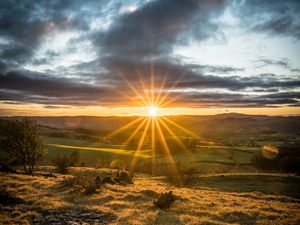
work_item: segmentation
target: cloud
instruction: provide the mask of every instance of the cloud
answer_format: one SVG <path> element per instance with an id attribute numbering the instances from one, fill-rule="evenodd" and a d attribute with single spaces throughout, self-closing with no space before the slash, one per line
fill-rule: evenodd
<path id="1" fill-rule="evenodd" d="M 214 93 L 216 92 L 207 93 L 187 92 L 182 94 L 179 99 L 174 96 L 169 96 L 176 100 L 170 104 L 179 105 L 185 104 L 192 107 L 226 107 L 277 107 L 282 104 L 297 105 L 299 104 L 299 92 L 298 94 L 286 92 L 281 95 L 280 94 L 270 95 L 254 95 L 231 93 Z"/>
<path id="2" fill-rule="evenodd" d="M 72 107 L 63 106 L 51 105 L 47 105 L 45 106 L 44 107 L 44 108 L 49 109 L 67 109 Z"/>
<path id="3" fill-rule="evenodd" d="M 267 1 L 186 0 L 169 0 L 135 1 L 133 9 L 123 10 L 129 5 L 123 1 L 96 0 L 86 1 L 77 0 L 55 1 L 16 1 L 2 0 L 0 6 L 0 28 L 0 100 L 10 103 L 36 103 L 45 104 L 45 108 L 94 105 L 101 106 L 131 106 L 132 101 L 124 96 L 139 98 L 125 82 L 129 82 L 141 94 L 150 90 L 152 74 L 158 90 L 164 84 L 164 92 L 170 92 L 170 97 L 183 96 L 175 102 L 193 107 L 210 106 L 230 106 L 251 107 L 260 106 L 275 107 L 279 104 L 298 105 L 299 96 L 294 90 L 300 87 L 299 77 L 281 76 L 274 74 L 246 74 L 247 69 L 238 66 L 218 65 L 218 61 L 212 65 L 185 61 L 174 53 L 173 48 L 223 38 L 223 24 L 217 21 L 230 6 L 248 32 L 261 32 L 299 38 L 299 25 L 298 21 L 299 3 L 291 0 L 283 1 Z M 255 61 L 259 68 L 272 65 L 287 69 L 294 73 L 300 70 L 292 67 L 289 58 L 278 59 L 259 58 Z M 66 33 L 72 33 L 66 43 L 59 39 L 50 48 L 47 38 Z M 89 56 L 95 53 L 95 57 L 80 57 L 71 53 L 87 51 Z M 91 48 L 86 49 L 81 43 L 91 43 Z M 198 93 L 207 90 L 206 94 Z M 63 50 L 59 51 L 59 43 Z M 205 54 L 203 51 L 196 54 Z"/>
<path id="4" fill-rule="evenodd" d="M 220 10 L 224 1 L 220 0 L 214 0 L 210 1 L 206 0 L 166 0 L 164 1 L 151 1 L 131 13 L 125 14 L 118 19 L 106 33 L 100 33 L 94 37 L 96 45 L 100 43 L 100 50 L 105 56 L 110 58 L 122 56 L 138 58 L 157 57 L 161 55 L 166 55 L 171 53 L 173 46 L 177 43 L 181 43 L 185 42 L 187 37 L 192 37 L 196 39 L 205 39 L 212 36 L 218 27 L 211 20 L 214 14 Z"/>
<path id="5" fill-rule="evenodd" d="M 51 108 L 56 105 L 83 106 L 92 105 L 111 106 L 115 105 L 122 106 L 132 106 L 131 102 L 126 96 L 138 100 L 137 94 L 123 83 L 120 77 L 120 82 L 114 82 L 102 83 L 102 86 L 89 84 L 80 82 L 74 79 L 60 78 L 49 76 L 42 74 L 31 73 L 28 71 L 11 71 L 5 74 L 0 74 L 0 101 L 7 101 L 47 104 Z M 184 79 L 178 83 L 176 89 L 172 89 L 172 85 L 175 81 L 173 76 L 169 77 L 162 94 L 170 92 L 169 97 L 177 100 L 173 103 L 180 103 L 186 106 L 224 106 L 228 103 L 228 106 L 238 105 L 242 107 L 269 106 L 280 104 L 293 104 L 298 103 L 299 97 L 299 93 L 295 92 L 288 92 L 262 95 L 250 94 L 246 92 L 234 93 L 234 91 L 239 90 L 243 91 L 247 88 L 270 88 L 277 87 L 281 89 L 286 89 L 300 86 L 300 82 L 282 81 L 276 79 L 276 77 L 269 75 L 262 79 L 255 77 L 240 78 L 236 76 L 224 77 L 196 74 L 192 72 L 188 71 Z M 233 90 L 229 93 L 201 93 L 193 91 L 186 91 L 187 88 L 201 89 L 204 88 Z M 144 90 L 140 89 L 141 85 L 140 81 L 135 77 L 129 77 L 132 85 L 143 95 Z M 169 68 L 172 74 L 177 75 L 178 80 L 183 67 L 179 65 L 176 72 L 176 67 Z M 159 87 L 162 80 L 158 84 Z"/>
<path id="6" fill-rule="evenodd" d="M 20 2 L 11 0 L 2 0 L 0 3 L 1 12 L 0 13 L 0 35 L 3 42 L 0 42 L 0 59 L 9 62 L 10 65 L 14 66 L 26 63 L 33 55 L 37 47 L 42 44 L 46 37 L 53 35 L 61 30 L 75 29 L 81 31 L 85 31 L 89 28 L 87 14 L 82 14 L 81 8 L 82 4 L 82 1 L 75 0 L 73 1 L 67 0 L 63 2 L 57 0 L 51 1 L 35 1 L 25 0 Z M 105 4 L 106 1 L 97 4 L 97 1 L 91 1 L 95 8 Z M 89 3 L 85 3 L 87 8 Z"/>
<path id="7" fill-rule="evenodd" d="M 278 66 L 285 69 L 290 70 L 292 72 L 300 72 L 300 69 L 296 68 L 293 68 L 289 59 L 285 58 L 283 58 L 279 60 L 274 60 L 266 58 L 262 58 L 255 61 L 258 64 L 257 67 L 263 67 L 273 65 Z"/>
<path id="8" fill-rule="evenodd" d="M 298 39 L 300 38 L 300 21 L 299 17 L 300 11 L 300 2 L 297 0 L 287 0 L 283 1 L 279 0 L 266 0 L 262 1 L 258 0 L 251 0 L 241 1 L 235 0 L 237 1 L 233 1 L 232 8 L 233 6 L 233 11 L 241 20 L 244 26 L 249 27 L 253 31 L 263 33 L 267 33 L 271 35 L 287 36 L 292 37 Z"/>
<path id="9" fill-rule="evenodd" d="M 31 73 L 27 71 L 11 71 L 5 74 L 0 74 L 0 100 L 18 101 L 47 104 L 56 105 L 66 104 L 69 105 L 96 105 L 109 103 L 110 104 L 119 97 L 115 90 L 106 86 L 101 87 L 83 83 L 77 81 L 72 79 L 52 77 L 42 74 Z"/>
<path id="10" fill-rule="evenodd" d="M 269 31 L 272 34 L 287 34 L 294 37 L 298 39 L 300 38 L 300 25 L 294 22 L 294 18 L 293 18 L 290 16 L 286 16 L 275 20 L 270 21 L 266 21 L 265 23 L 258 24 L 253 27 L 254 30 L 261 32 Z"/>

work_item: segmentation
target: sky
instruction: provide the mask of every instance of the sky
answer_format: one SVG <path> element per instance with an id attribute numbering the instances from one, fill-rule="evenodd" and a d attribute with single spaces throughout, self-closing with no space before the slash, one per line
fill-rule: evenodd
<path id="1" fill-rule="evenodd" d="M 56 116 L 69 115 L 119 116 L 126 115 L 144 115 L 149 106 L 157 104 L 161 98 L 160 113 L 164 115 L 190 114 L 203 115 L 233 112 L 249 114 L 284 115 L 300 115 L 300 1 L 296 0 L 117 0 L 51 0 L 0 0 L 0 116 L 31 115 Z"/>

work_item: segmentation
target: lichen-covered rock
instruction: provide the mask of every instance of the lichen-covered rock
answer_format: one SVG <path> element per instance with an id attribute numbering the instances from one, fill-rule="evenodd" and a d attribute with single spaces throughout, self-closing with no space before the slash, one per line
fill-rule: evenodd
<path id="1" fill-rule="evenodd" d="M 162 209 L 169 208 L 171 204 L 175 201 L 175 197 L 172 192 L 173 191 L 168 191 L 170 192 L 166 192 L 161 194 L 160 195 L 157 201 L 154 201 L 154 205 L 157 207 L 161 208 Z"/>

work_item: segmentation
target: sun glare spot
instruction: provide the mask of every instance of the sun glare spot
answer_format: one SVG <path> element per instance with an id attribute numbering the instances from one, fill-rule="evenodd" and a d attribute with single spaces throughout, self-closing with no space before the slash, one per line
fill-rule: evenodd
<path id="1" fill-rule="evenodd" d="M 148 116 L 150 116 L 154 117 L 158 116 L 158 114 L 159 108 L 155 106 L 150 106 L 148 109 Z"/>

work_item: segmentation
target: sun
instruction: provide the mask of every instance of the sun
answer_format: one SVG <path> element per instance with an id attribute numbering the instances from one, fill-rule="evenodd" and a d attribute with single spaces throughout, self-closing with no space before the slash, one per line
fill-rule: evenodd
<path id="1" fill-rule="evenodd" d="M 136 148 L 135 150 L 129 166 L 129 171 L 133 172 L 140 158 L 147 157 L 143 152 L 151 150 L 151 154 L 152 174 L 156 174 L 156 162 L 157 154 L 165 154 L 171 166 L 170 167 L 174 174 L 178 174 L 175 161 L 172 154 L 172 150 L 169 142 L 174 140 L 183 150 L 189 150 L 178 135 L 178 131 L 188 137 L 187 139 L 193 138 L 196 140 L 200 139 L 197 134 L 195 134 L 179 124 L 175 121 L 164 114 L 165 109 L 180 96 L 174 96 L 172 91 L 177 85 L 183 76 L 182 74 L 171 86 L 167 82 L 169 74 L 168 71 L 158 85 L 157 83 L 155 86 L 155 72 L 154 65 L 150 65 L 150 79 L 144 80 L 139 71 L 136 72 L 140 83 L 132 83 L 127 79 L 125 75 L 121 73 L 116 68 L 116 73 L 121 77 L 132 92 L 132 95 L 124 94 L 124 96 L 133 102 L 137 106 L 141 108 L 135 119 L 113 131 L 104 138 L 108 140 L 126 130 L 132 129 L 128 138 L 121 144 L 121 149 L 128 150 L 128 146 L 132 143 L 136 144 Z"/>
<path id="2" fill-rule="evenodd" d="M 155 117 L 157 117 L 159 114 L 159 108 L 156 106 L 150 106 L 148 109 L 147 114 L 148 112 L 148 116 Z"/>

